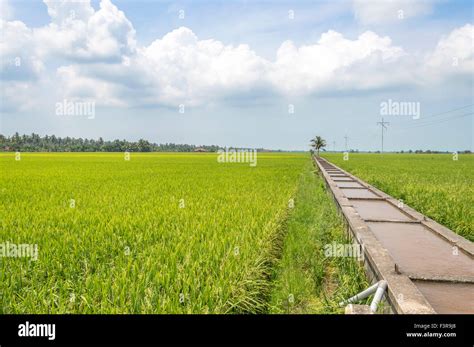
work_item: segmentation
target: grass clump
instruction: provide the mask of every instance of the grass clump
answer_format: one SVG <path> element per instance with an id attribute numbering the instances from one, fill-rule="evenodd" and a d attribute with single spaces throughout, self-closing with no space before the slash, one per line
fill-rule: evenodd
<path id="1" fill-rule="evenodd" d="M 344 257 L 326 257 L 325 252 L 325 245 L 333 243 L 349 245 L 350 241 L 346 235 L 343 220 L 325 187 L 323 181 L 316 173 L 313 165 L 310 162 L 302 174 L 296 195 L 295 206 L 287 222 L 287 232 L 284 243 L 281 259 L 274 273 L 274 286 L 272 292 L 270 306 L 270 313 L 317 313 L 321 314 L 332 313 L 342 313 L 343 309 L 338 306 L 339 302 L 359 292 L 368 286 L 362 266 L 358 262 L 356 258 Z"/>

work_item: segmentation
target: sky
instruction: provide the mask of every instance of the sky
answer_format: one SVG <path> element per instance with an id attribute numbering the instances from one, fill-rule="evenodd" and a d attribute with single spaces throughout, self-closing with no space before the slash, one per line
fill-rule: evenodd
<path id="1" fill-rule="evenodd" d="M 26 1 L 0 0 L 1 41 L 0 134 L 31 133 L 77 137 L 136 140 L 143 138 L 156 143 L 169 142 L 234 147 L 307 150 L 310 139 L 319 134 L 327 140 L 329 150 L 381 150 L 381 121 L 388 122 L 384 131 L 384 150 L 428 149 L 452 151 L 474 149 L 474 98 L 473 87 L 474 65 L 474 6 L 472 1 L 371 0 L 335 1 L 198 1 L 113 0 L 73 1 L 62 0 Z"/>

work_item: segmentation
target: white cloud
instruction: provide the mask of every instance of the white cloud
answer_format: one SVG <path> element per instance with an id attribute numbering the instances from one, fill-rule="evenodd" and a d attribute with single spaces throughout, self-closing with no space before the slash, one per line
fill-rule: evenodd
<path id="1" fill-rule="evenodd" d="M 63 0 L 43 0 L 47 7 L 47 11 L 53 22 L 59 25 L 62 25 L 73 20 L 79 20 L 86 21 L 94 14 L 94 10 L 90 4 L 90 0 L 73 1 Z"/>
<path id="2" fill-rule="evenodd" d="M 11 80 L 22 81 L 36 79 L 39 75 L 43 68 L 42 62 L 36 55 L 34 47 L 35 43 L 31 30 L 23 22 L 17 21 L 8 22 L 0 19 L 0 24 L 2 35 L 0 42 L 0 75 L 3 81 L 13 81 Z"/>
<path id="3" fill-rule="evenodd" d="M 0 19 L 7 20 L 9 20 L 13 18 L 14 13 L 12 8 L 8 0 L 0 0 Z"/>
<path id="4" fill-rule="evenodd" d="M 197 104 L 220 95 L 236 92 L 246 92 L 254 88 L 261 82 L 269 63 L 259 56 L 246 45 L 233 46 L 214 40 L 199 40 L 190 29 L 182 27 L 167 34 L 161 39 L 155 41 L 141 51 L 140 62 L 147 66 L 148 72 L 152 74 L 159 90 L 163 101 L 177 102 L 181 100 L 188 103 Z"/>
<path id="5" fill-rule="evenodd" d="M 380 66 L 397 62 L 405 55 L 402 48 L 393 46 L 389 37 L 381 37 L 372 32 L 368 31 L 359 36 L 356 40 L 350 40 L 343 37 L 340 33 L 331 30 L 321 35 L 317 44 L 297 47 L 290 41 L 284 42 L 278 50 L 276 60 L 272 67 L 272 72 L 270 79 L 277 89 L 289 94 L 306 94 L 333 88 L 340 89 L 357 89 L 364 80 L 372 77 L 370 74 L 362 74 L 349 77 L 354 66 L 366 66 L 366 71 L 374 70 Z M 386 75 L 381 82 L 377 80 L 377 84 L 389 83 L 393 75 Z"/>
<path id="6" fill-rule="evenodd" d="M 62 91 L 70 95 L 84 94 L 88 91 L 89 96 L 98 95 L 109 104 L 117 104 L 122 100 L 126 100 L 132 105 L 160 104 L 174 107 L 182 103 L 192 106 L 235 95 L 249 93 L 263 87 L 266 71 L 270 63 L 259 57 L 247 45 L 231 46 L 215 40 L 199 40 L 189 28 L 181 27 L 152 42 L 149 46 L 139 49 L 135 55 L 128 57 L 118 64 L 93 64 L 68 66 L 57 70 L 65 87 Z"/>
<path id="7" fill-rule="evenodd" d="M 128 105 L 117 96 L 117 88 L 111 83 L 101 80 L 96 77 L 89 77 L 86 73 L 82 73 L 80 66 L 74 65 L 68 66 L 61 66 L 57 71 L 58 82 L 61 87 L 60 94 L 61 98 L 66 98 L 73 101 L 90 100 L 97 100 L 100 104 L 110 106 L 124 107 Z"/>
<path id="8" fill-rule="evenodd" d="M 0 90 L 1 98 L 1 109 L 13 111 L 16 110 L 26 109 L 34 104 L 32 93 L 32 85 L 39 79 L 44 68 L 43 64 L 40 59 L 36 56 L 34 46 L 35 44 L 32 32 L 25 24 L 19 21 L 5 21 L 0 18 L 0 28 L 2 35 L 0 42 L 0 70 L 1 86 Z"/>
<path id="9" fill-rule="evenodd" d="M 459 73 L 468 74 L 472 77 L 474 73 L 474 25 L 470 24 L 467 24 L 462 27 L 455 29 L 445 37 L 441 38 L 432 54 L 429 55 L 427 61 L 427 67 L 429 68 L 438 70 L 440 76 L 441 75 L 452 73 L 459 74 Z"/>
<path id="10" fill-rule="evenodd" d="M 96 12 L 90 5 L 90 1 L 71 2 L 64 0 L 58 1 L 44 0 L 48 8 L 48 12 L 52 19 L 52 23 L 45 27 L 39 28 L 34 31 L 40 53 L 45 57 L 60 57 L 79 62 L 94 62 L 103 61 L 107 62 L 120 61 L 124 55 L 133 54 L 136 48 L 135 31 L 132 25 L 123 12 L 121 11 L 108 0 L 101 0 L 100 9 Z"/>
<path id="11" fill-rule="evenodd" d="M 357 20 L 364 24 L 375 24 L 392 22 L 427 14 L 431 12 L 434 1 L 422 0 L 353 0 L 353 8 L 354 14 Z"/>
<path id="12" fill-rule="evenodd" d="M 0 43 L 0 61 L 1 67 L 0 74 L 2 81 L 2 109 L 24 109 L 34 104 L 32 92 L 43 76 L 42 72 L 46 71 L 44 77 L 49 77 L 50 73 L 45 67 L 46 63 L 53 66 L 64 64 L 64 60 L 77 63 L 120 62 L 124 56 L 134 54 L 136 49 L 135 32 L 132 25 L 125 16 L 123 12 L 118 10 L 109 0 L 101 0 L 100 9 L 96 12 L 90 5 L 90 1 L 44 0 L 52 22 L 46 26 L 32 29 L 27 27 L 23 22 L 0 20 L 2 35 Z M 60 83 L 65 80 L 62 72 L 58 81 L 58 92 L 63 93 L 68 90 L 78 90 L 79 81 L 86 81 L 77 75 L 78 81 L 70 80 L 71 88 L 67 88 L 66 83 Z M 99 98 L 105 93 L 98 93 Z M 6 7 L 6 3 L 2 3 L 2 7 Z M 56 94 L 54 90 L 50 94 Z"/>
<path id="13" fill-rule="evenodd" d="M 440 41 L 433 51 L 421 56 L 411 55 L 393 43 L 389 37 L 382 37 L 371 31 L 366 31 L 353 40 L 333 30 L 323 33 L 317 42 L 299 46 L 291 41 L 284 41 L 277 51 L 275 61 L 261 57 L 246 44 L 228 45 L 213 39 L 200 40 L 189 28 L 181 27 L 168 33 L 145 47 L 137 46 L 134 27 L 122 12 L 108 0 L 102 0 L 96 12 L 87 1 L 73 3 L 45 1 L 52 21 L 48 26 L 32 29 L 18 21 L 2 22 L 4 37 L 1 43 L 2 81 L 11 81 L 2 85 L 2 94 L 6 96 L 8 105 L 21 104 L 21 96 L 31 99 L 33 82 L 44 76 L 54 80 L 57 89 L 51 94 L 70 99 L 95 99 L 97 103 L 115 106 L 138 106 L 163 105 L 175 107 L 181 103 L 191 106 L 205 104 L 229 98 L 250 97 L 254 98 L 263 93 L 288 96 L 301 96 L 344 91 L 357 91 L 376 90 L 405 84 L 420 85 L 458 74 L 472 75 L 473 69 L 473 26 L 469 24 L 454 30 Z M 10 63 L 17 56 L 21 56 L 22 70 L 14 69 Z M 453 57 L 458 58 L 459 68 L 446 67 L 453 62 Z"/>
<path id="14" fill-rule="evenodd" d="M 73 91 L 77 94 L 89 89 L 91 95 L 108 95 L 107 101 L 128 99 L 131 104 L 160 104 L 177 106 L 182 103 L 192 106 L 203 104 L 222 98 L 261 92 L 265 89 L 269 93 L 288 95 L 305 95 L 329 91 L 367 89 L 387 86 L 393 83 L 401 83 L 400 76 L 407 77 L 401 74 L 385 73 L 373 74 L 374 71 L 392 68 L 406 55 L 401 48 L 393 45 L 388 37 L 381 37 L 372 32 L 366 32 L 354 40 L 347 39 L 333 30 L 323 34 L 317 44 L 297 47 L 290 41 L 284 42 L 278 50 L 275 62 L 260 57 L 246 45 L 233 46 L 214 40 L 199 40 L 190 29 L 182 27 L 169 33 L 140 50 L 128 61 L 128 65 L 98 65 L 90 64 L 79 67 L 71 67 L 75 77 L 61 79 L 67 84 L 63 91 Z M 108 92 L 96 92 L 92 82 L 94 78 L 106 84 Z M 80 76 L 87 76 L 88 88 L 80 88 Z M 143 95 L 134 94 L 135 89 L 141 90 Z"/>

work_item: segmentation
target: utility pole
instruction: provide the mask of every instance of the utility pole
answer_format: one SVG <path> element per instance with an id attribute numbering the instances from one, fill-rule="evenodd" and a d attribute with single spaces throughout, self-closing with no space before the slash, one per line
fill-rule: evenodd
<path id="1" fill-rule="evenodd" d="M 336 152 L 335 147 L 336 146 L 336 142 L 334 140 L 333 143 L 333 152 Z"/>
<path id="2" fill-rule="evenodd" d="M 347 152 L 348 148 L 347 144 L 348 136 L 347 135 L 344 136 L 345 140 L 345 149 Z"/>
<path id="3" fill-rule="evenodd" d="M 381 122 L 377 122 L 377 125 L 381 125 L 381 140 L 382 146 L 381 153 L 383 153 L 384 149 L 383 141 L 384 137 L 383 138 L 384 130 L 388 128 L 384 125 L 388 125 L 391 123 L 387 122 L 384 122 L 384 121 L 383 117 Z"/>

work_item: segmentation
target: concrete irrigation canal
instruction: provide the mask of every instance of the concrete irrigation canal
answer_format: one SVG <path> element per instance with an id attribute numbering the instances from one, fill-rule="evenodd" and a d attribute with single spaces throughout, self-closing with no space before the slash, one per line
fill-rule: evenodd
<path id="1" fill-rule="evenodd" d="M 324 159 L 315 157 L 315 161 L 324 179 L 347 223 L 349 234 L 353 241 L 361 246 L 365 269 L 370 281 L 384 283 L 385 299 L 389 307 L 388 312 L 404 314 L 427 313 L 474 313 L 474 244 L 450 230 L 329 162 Z M 349 313 L 370 313 L 368 306 L 350 305 L 345 310 Z M 378 286 L 373 286 L 371 293 L 375 292 Z"/>

